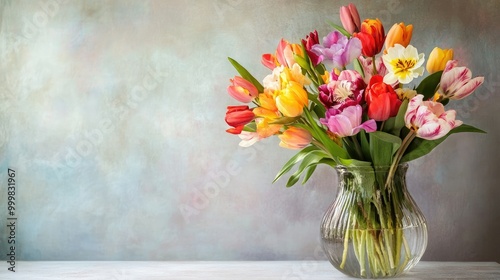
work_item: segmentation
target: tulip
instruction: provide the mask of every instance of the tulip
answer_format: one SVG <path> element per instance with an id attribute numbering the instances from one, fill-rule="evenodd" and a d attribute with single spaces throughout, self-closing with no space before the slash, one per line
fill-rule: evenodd
<path id="1" fill-rule="evenodd" d="M 281 39 L 276 50 L 276 55 L 270 54 L 266 54 L 262 55 L 262 59 L 261 60 L 262 64 L 272 70 L 278 66 L 282 65 L 288 67 L 292 67 L 296 63 L 294 58 L 294 54 L 299 56 L 304 57 L 301 46 L 297 44 L 291 44 L 287 41 L 285 39 Z"/>
<path id="2" fill-rule="evenodd" d="M 319 44 L 318 34 L 316 30 L 307 35 L 306 38 L 301 40 L 302 44 L 304 47 L 310 59 L 314 66 L 318 65 L 320 63 L 319 56 L 313 52 L 311 51 L 313 46 L 317 44 Z"/>
<path id="3" fill-rule="evenodd" d="M 230 80 L 232 84 L 227 89 L 230 96 L 239 101 L 244 103 L 248 103 L 255 99 L 258 95 L 258 91 L 256 87 L 250 82 L 241 77 L 237 76 Z"/>
<path id="4" fill-rule="evenodd" d="M 481 77 L 472 78 L 472 74 L 469 68 L 463 67 L 457 67 L 458 63 L 455 59 L 448 61 L 444 70 L 441 77 L 440 84 L 436 94 L 438 97 L 438 99 L 446 99 L 459 100 L 464 98 L 473 93 L 475 89 L 481 85 L 484 81 L 484 77 L 480 76 Z"/>
<path id="5" fill-rule="evenodd" d="M 358 59 L 363 69 L 364 75 L 364 81 L 367 85 L 371 79 L 372 76 L 377 74 L 383 76 L 387 75 L 387 70 L 383 62 L 383 61 L 382 57 L 377 57 L 375 60 L 375 69 L 374 71 L 373 58 L 371 57 L 366 57 L 360 56 Z"/>
<path id="6" fill-rule="evenodd" d="M 251 146 L 262 139 L 257 132 L 242 131 L 238 136 L 239 136 L 241 140 L 239 144 L 239 146 L 244 147 L 249 147 Z"/>
<path id="7" fill-rule="evenodd" d="M 290 127 L 277 137 L 279 137 L 281 141 L 279 144 L 280 147 L 291 149 L 301 149 L 305 147 L 310 144 L 312 140 L 312 136 L 306 129 L 295 127 Z"/>
<path id="8" fill-rule="evenodd" d="M 357 38 L 353 38 L 349 39 L 338 31 L 333 31 L 323 38 L 323 43 L 321 44 L 314 45 L 311 50 L 314 53 L 319 56 L 319 62 L 327 59 L 333 63 L 333 68 L 337 68 L 342 69 L 360 55 L 362 47 L 361 41 Z"/>
<path id="9" fill-rule="evenodd" d="M 392 85 L 397 82 L 404 84 L 408 84 L 415 78 L 422 75 L 424 71 L 424 67 L 422 65 L 425 61 L 423 53 L 419 54 L 416 48 L 411 45 L 405 47 L 397 43 L 395 46 L 388 49 L 386 54 L 382 56 L 383 60 L 388 72 L 384 77 L 384 83 Z"/>
<path id="10" fill-rule="evenodd" d="M 242 105 L 238 106 L 228 106 L 227 109 L 225 120 L 227 124 L 233 127 L 225 131 L 232 134 L 240 134 L 245 125 L 252 121 L 255 116 L 251 109 L 250 111 L 249 106 Z"/>
<path id="11" fill-rule="evenodd" d="M 379 75 L 374 75 L 371 79 L 369 84 L 366 90 L 365 99 L 367 103 L 368 107 L 368 117 L 377 121 L 384 121 L 391 117 L 396 116 L 401 105 L 402 101 L 398 99 L 398 96 L 392 87 L 388 85 L 383 82 L 383 77 Z"/>
<path id="12" fill-rule="evenodd" d="M 359 105 L 354 105 L 346 108 L 342 111 L 332 108 L 329 109 L 326 113 L 325 118 L 321 118 L 320 122 L 328 127 L 328 130 L 333 133 L 337 137 L 342 137 L 351 136 L 357 134 L 362 128 L 367 132 L 373 132 L 377 129 L 375 120 L 371 119 L 361 123 L 362 119 L 362 107 Z"/>
<path id="13" fill-rule="evenodd" d="M 265 118 L 259 118 L 255 120 L 256 124 L 256 131 L 260 139 L 266 138 L 276 134 L 279 132 L 283 125 L 279 124 L 273 124 L 269 122 L 271 121 Z"/>
<path id="14" fill-rule="evenodd" d="M 298 82 L 290 81 L 285 88 L 280 91 L 279 92 L 276 98 L 276 105 L 279 111 L 286 117 L 295 117 L 301 115 L 303 111 L 303 107 L 308 104 L 308 97 L 307 93 L 304 89 Z"/>
<path id="15" fill-rule="evenodd" d="M 381 51 L 383 47 L 385 39 L 385 34 L 383 26 L 379 19 L 365 19 L 361 25 L 361 31 L 358 33 L 354 33 L 353 36 L 361 40 L 362 46 L 362 52 L 365 57 L 373 57 Z"/>
<path id="16" fill-rule="evenodd" d="M 272 70 L 278 65 L 278 63 L 275 56 L 272 54 L 263 54 L 261 59 L 261 63 L 266 67 Z"/>
<path id="17" fill-rule="evenodd" d="M 406 26 L 402 21 L 401 23 L 393 25 L 387 34 L 385 41 L 385 46 L 386 50 L 392 47 L 396 44 L 401 44 L 404 48 L 408 46 L 411 40 L 413 27 L 411 24 Z"/>
<path id="18" fill-rule="evenodd" d="M 426 67 L 427 71 L 431 74 L 440 71 L 444 70 L 448 61 L 453 59 L 453 49 L 443 49 L 436 47 L 435 47 L 430 54 L 427 63 Z"/>
<path id="19" fill-rule="evenodd" d="M 361 103 L 364 89 L 366 86 L 361 75 L 357 72 L 353 70 L 344 70 L 338 75 L 332 73 L 329 83 L 319 86 L 319 100 L 327 109 L 331 107 L 341 110 L 346 107 L 356 105 Z"/>
<path id="20" fill-rule="evenodd" d="M 455 119 L 456 115 L 456 110 L 451 110 L 445 111 L 442 103 L 431 101 L 423 101 L 424 95 L 419 94 L 411 99 L 404 117 L 405 123 L 408 128 L 415 132 L 417 137 L 429 140 L 433 140 L 438 139 L 446 135 L 452 129 L 461 125 L 463 122 Z"/>
<path id="21" fill-rule="evenodd" d="M 354 4 L 350 3 L 349 5 L 340 7 L 340 13 L 339 11 L 341 22 L 344 28 L 351 34 L 356 33 L 354 32 L 359 32 L 361 24 L 360 19 L 360 17 L 356 7 Z"/>

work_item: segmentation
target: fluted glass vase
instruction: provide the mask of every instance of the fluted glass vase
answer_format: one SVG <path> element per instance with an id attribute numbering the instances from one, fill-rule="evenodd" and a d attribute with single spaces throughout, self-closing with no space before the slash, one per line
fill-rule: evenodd
<path id="1" fill-rule="evenodd" d="M 393 173 L 390 168 L 356 167 L 336 166 L 338 177 L 338 192 L 336 198 L 324 215 L 321 225 L 321 237 L 323 249 L 332 265 L 346 275 L 361 278 L 385 278 L 397 276 L 415 266 L 423 254 L 427 244 L 427 233 L 426 220 L 407 190 L 406 181 L 407 164 L 400 164 Z"/>

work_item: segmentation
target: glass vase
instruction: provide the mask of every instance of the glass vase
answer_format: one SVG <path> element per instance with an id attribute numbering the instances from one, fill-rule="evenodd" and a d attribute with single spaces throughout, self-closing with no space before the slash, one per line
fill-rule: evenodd
<path id="1" fill-rule="evenodd" d="M 417 264 L 424 252 L 427 244 L 427 231 L 426 220 L 408 191 L 406 185 L 407 164 L 399 164 L 393 173 L 390 168 L 356 167 L 336 166 L 338 177 L 338 192 L 336 198 L 324 215 L 321 224 L 321 240 L 323 249 L 331 264 L 344 274 L 359 278 L 385 278 L 397 276 L 410 269 Z"/>

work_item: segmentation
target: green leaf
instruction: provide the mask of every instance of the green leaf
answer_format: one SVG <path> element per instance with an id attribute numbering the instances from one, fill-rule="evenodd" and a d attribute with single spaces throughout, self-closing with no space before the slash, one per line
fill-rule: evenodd
<path id="1" fill-rule="evenodd" d="M 438 145 L 442 142 L 448 137 L 452 134 L 457 133 L 465 132 L 486 133 L 486 132 L 482 130 L 466 124 L 463 124 L 453 129 L 446 135 L 438 139 L 434 140 L 427 140 L 420 138 L 415 138 L 410 144 L 400 162 L 406 162 L 422 157 L 430 152 Z"/>
<path id="2" fill-rule="evenodd" d="M 286 187 L 290 187 L 294 185 L 299 179 L 303 171 L 307 168 L 313 165 L 317 165 L 321 160 L 328 157 L 328 155 L 322 151 L 318 150 L 309 153 L 303 158 L 301 163 L 298 168 L 292 175 L 289 179 L 286 185 Z"/>
<path id="3" fill-rule="evenodd" d="M 304 176 L 303 181 L 302 179 L 302 184 L 305 184 L 307 182 L 314 172 L 317 166 L 318 165 L 311 165 L 313 166 L 308 167 Z"/>
<path id="4" fill-rule="evenodd" d="M 396 153 L 402 142 L 401 138 L 385 132 L 380 131 L 376 131 L 369 134 L 370 136 L 370 152 L 373 163 L 375 167 L 384 166 L 390 166 L 392 162 L 393 155 Z"/>
<path id="5" fill-rule="evenodd" d="M 293 54 L 295 62 L 297 62 L 302 69 L 304 69 L 309 70 L 310 68 L 309 61 L 295 54 Z"/>
<path id="6" fill-rule="evenodd" d="M 271 124 L 290 124 L 300 119 L 300 115 L 299 117 L 281 117 L 274 120 L 268 123 Z"/>
<path id="7" fill-rule="evenodd" d="M 278 173 L 273 181 L 273 183 L 275 182 L 286 173 L 296 164 L 302 160 L 304 158 L 310 153 L 314 151 L 319 150 L 317 147 L 313 146 L 308 146 L 300 151 L 295 155 L 288 161 L 287 161 Z"/>
<path id="8" fill-rule="evenodd" d="M 440 82 L 443 70 L 432 74 L 423 79 L 416 89 L 417 93 L 424 95 L 424 100 L 427 100 L 433 97 L 435 93 Z"/>
<path id="9" fill-rule="evenodd" d="M 328 22 L 330 25 L 331 26 L 338 31 L 349 38 L 352 37 L 352 34 L 351 34 L 346 30 L 342 27 L 332 22 Z"/>
<path id="10" fill-rule="evenodd" d="M 362 161 L 354 159 L 339 159 L 339 162 L 343 165 L 347 167 L 354 166 L 358 167 L 363 166 L 370 166 L 373 164 L 370 162 L 366 161 Z"/>
<path id="11" fill-rule="evenodd" d="M 364 70 L 359 59 L 355 59 L 357 60 L 354 60 L 354 68 L 364 79 L 365 75 Z"/>
<path id="12" fill-rule="evenodd" d="M 405 126 L 405 122 L 404 117 L 406 113 L 409 102 L 408 98 L 407 100 L 406 98 L 402 103 L 398 111 L 398 113 L 395 119 L 395 122 L 394 127 L 391 133 L 397 136 L 400 134 L 401 129 Z"/>
<path id="13" fill-rule="evenodd" d="M 362 152 L 365 159 L 371 162 L 370 145 L 367 136 L 367 134 L 365 130 L 361 130 L 358 134 L 360 139 L 360 143 Z"/>
<path id="14" fill-rule="evenodd" d="M 311 126 L 304 125 L 303 128 L 309 130 L 314 138 L 324 145 L 327 150 L 328 150 L 332 157 L 350 158 L 346 150 L 342 148 L 329 138 L 329 137 L 324 129 L 318 125 L 316 121 L 311 115 L 307 108 L 304 109 L 304 114 L 306 118 L 310 125 Z"/>
<path id="15" fill-rule="evenodd" d="M 252 76 L 248 71 L 235 60 L 229 57 L 228 58 L 228 59 L 233 66 L 238 72 L 241 76 L 243 78 L 247 80 L 253 84 L 256 87 L 260 94 L 261 93 L 265 90 L 264 89 L 262 85 L 261 85 L 259 81 Z"/>

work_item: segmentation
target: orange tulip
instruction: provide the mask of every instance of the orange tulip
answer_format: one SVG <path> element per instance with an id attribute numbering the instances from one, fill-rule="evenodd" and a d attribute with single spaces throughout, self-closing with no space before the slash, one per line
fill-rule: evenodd
<path id="1" fill-rule="evenodd" d="M 365 19 L 361 25 L 361 31 L 352 35 L 361 40 L 362 44 L 362 54 L 366 57 L 373 57 L 381 51 L 383 47 L 385 39 L 385 34 L 383 26 L 379 19 Z"/>
<path id="2" fill-rule="evenodd" d="M 393 25 L 387 34 L 387 36 L 385 42 L 385 48 L 388 49 L 392 47 L 396 44 L 399 44 L 405 47 L 407 47 L 411 41 L 413 26 L 410 24 L 406 26 L 402 21 L 401 23 Z"/>
<path id="3" fill-rule="evenodd" d="M 443 49 L 436 47 L 435 47 L 430 54 L 427 63 L 426 67 L 427 71 L 431 74 L 445 69 L 445 67 L 448 61 L 453 59 L 453 49 Z"/>
<path id="4" fill-rule="evenodd" d="M 301 149 L 305 147 L 310 144 L 312 140 L 312 136 L 307 130 L 300 128 L 294 127 L 290 127 L 282 133 L 279 137 L 281 141 L 279 144 L 280 147 L 291 149 Z"/>

